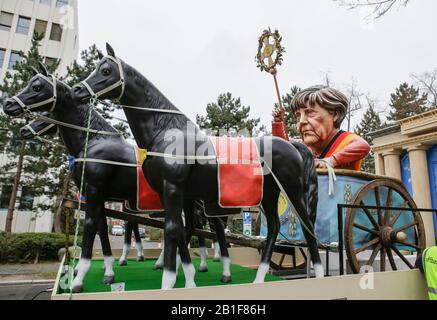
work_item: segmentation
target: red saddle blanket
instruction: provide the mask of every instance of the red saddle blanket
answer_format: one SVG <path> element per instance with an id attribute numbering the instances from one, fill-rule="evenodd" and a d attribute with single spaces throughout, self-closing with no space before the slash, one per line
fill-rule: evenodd
<path id="1" fill-rule="evenodd" d="M 138 164 L 137 173 L 137 196 L 136 203 L 126 202 L 126 206 L 129 210 L 133 211 L 142 212 L 151 212 L 164 211 L 159 195 L 152 189 L 147 180 L 142 169 L 142 165 L 146 158 L 145 150 L 135 148 L 136 159 Z"/>
<path id="2" fill-rule="evenodd" d="M 263 195 L 263 177 L 259 151 L 257 146 L 254 141 L 250 138 L 210 137 L 211 141 L 215 149 L 218 165 L 219 203 L 222 208 L 243 208 L 258 207 L 261 203 Z"/>

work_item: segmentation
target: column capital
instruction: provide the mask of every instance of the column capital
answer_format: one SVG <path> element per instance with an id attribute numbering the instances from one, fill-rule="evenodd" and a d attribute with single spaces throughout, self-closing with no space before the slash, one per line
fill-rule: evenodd
<path id="1" fill-rule="evenodd" d="M 414 144 L 416 145 L 407 146 L 406 150 L 409 152 L 420 151 L 425 151 L 429 150 L 429 146 L 422 144 Z"/>
<path id="2" fill-rule="evenodd" d="M 385 150 L 379 154 L 382 154 L 383 157 L 390 156 L 400 156 L 402 153 L 402 149 L 387 149 L 389 150 Z"/>

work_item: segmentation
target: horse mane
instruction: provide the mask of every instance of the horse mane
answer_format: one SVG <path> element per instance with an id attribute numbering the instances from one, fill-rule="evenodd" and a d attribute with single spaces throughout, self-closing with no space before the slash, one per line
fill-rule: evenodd
<path id="1" fill-rule="evenodd" d="M 127 77 L 133 79 L 136 85 L 143 90 L 147 108 L 169 110 L 175 110 L 180 111 L 174 104 L 157 89 L 153 83 L 152 83 L 137 70 L 128 64 L 122 61 L 124 71 Z M 153 113 L 154 123 L 154 131 L 158 131 L 174 129 L 178 129 L 182 130 L 187 127 L 188 123 L 192 122 L 187 116 L 162 113 Z"/>

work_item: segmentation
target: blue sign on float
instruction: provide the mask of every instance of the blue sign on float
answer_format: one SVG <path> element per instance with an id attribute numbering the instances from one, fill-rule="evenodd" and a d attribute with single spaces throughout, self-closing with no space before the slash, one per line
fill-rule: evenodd
<path id="1" fill-rule="evenodd" d="M 252 213 L 248 212 L 244 212 L 246 213 L 243 213 L 243 224 L 246 225 L 251 225 L 252 223 Z"/>

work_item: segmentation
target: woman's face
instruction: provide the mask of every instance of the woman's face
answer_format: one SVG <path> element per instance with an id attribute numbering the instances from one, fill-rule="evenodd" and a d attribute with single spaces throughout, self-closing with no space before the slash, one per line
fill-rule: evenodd
<path id="1" fill-rule="evenodd" d="M 315 105 L 300 109 L 295 112 L 295 115 L 298 122 L 298 128 L 301 134 L 304 143 L 315 151 L 322 151 L 328 143 L 336 129 L 334 124 L 338 116 L 327 111 L 327 110 L 317 104 Z"/>

